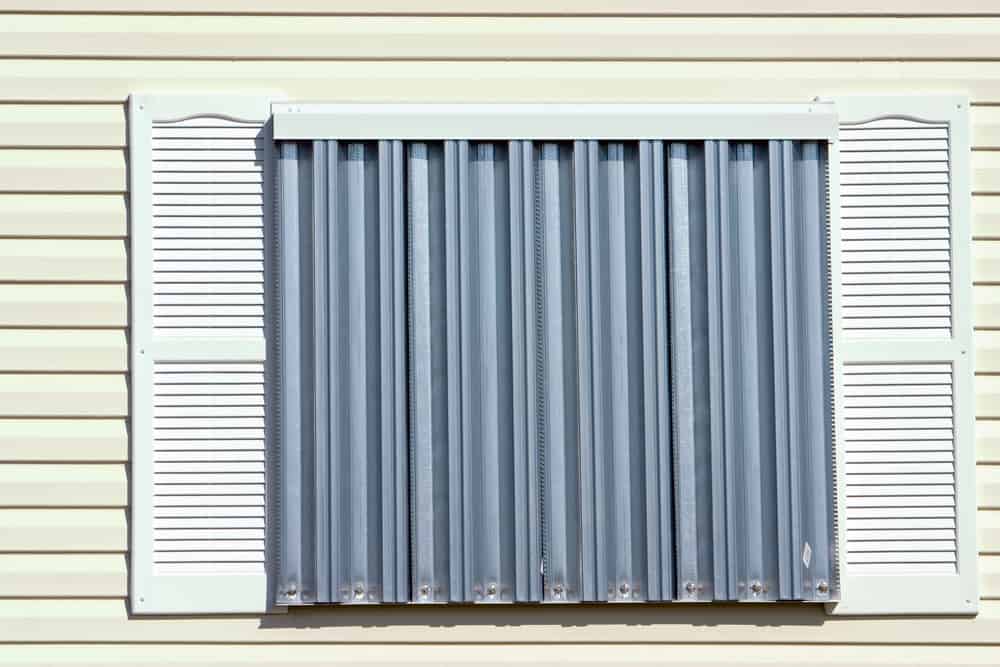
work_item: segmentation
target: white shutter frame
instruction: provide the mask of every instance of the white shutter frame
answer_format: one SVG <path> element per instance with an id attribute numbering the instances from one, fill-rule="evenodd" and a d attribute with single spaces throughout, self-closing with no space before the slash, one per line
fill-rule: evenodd
<path id="1" fill-rule="evenodd" d="M 225 375 L 213 375 L 207 371 L 238 369 L 237 362 L 249 362 L 264 373 L 266 321 L 257 332 L 248 328 L 247 335 L 234 335 L 230 329 L 211 336 L 184 328 L 157 330 L 154 326 L 154 189 L 153 184 L 154 124 L 206 118 L 257 124 L 267 135 L 252 149 L 261 169 L 261 232 L 267 234 L 271 193 L 270 104 L 280 96 L 264 93 L 249 95 L 131 95 L 129 103 L 130 238 L 131 374 L 131 564 L 130 599 L 133 614 L 261 613 L 269 609 L 269 545 L 258 539 L 259 552 L 221 557 L 217 554 L 200 563 L 194 549 L 217 547 L 220 533 L 209 529 L 204 542 L 193 541 L 180 554 L 180 564 L 161 553 L 158 563 L 154 546 L 154 477 L 163 470 L 187 472 L 185 465 L 154 463 L 154 391 L 159 374 L 166 369 L 183 370 L 181 364 L 219 382 L 226 382 Z M 203 513 L 189 498 L 175 499 L 174 503 L 187 506 L 160 512 L 180 519 L 160 519 L 161 524 L 185 526 L 189 514 L 202 517 L 202 524 L 228 528 L 226 519 L 209 519 L 220 514 L 241 514 L 218 507 Z M 198 441 L 207 451 L 179 458 L 211 457 L 216 448 L 208 441 Z M 261 534 L 260 522 L 266 519 L 266 503 L 260 498 L 255 527 Z M 205 169 L 202 175 L 209 192 L 214 179 L 211 169 Z M 219 460 L 220 470 L 226 474 L 239 469 Z M 212 137 L 194 147 L 210 149 Z M 194 463 L 191 470 L 216 470 Z M 185 408 L 169 408 L 181 414 L 193 412 Z M 221 475 L 205 475 L 205 484 Z M 217 562 L 231 559 L 256 562 Z M 183 397 L 173 405 L 184 405 Z M 216 504 L 229 505 L 224 499 Z"/>
<path id="2" fill-rule="evenodd" d="M 841 601 L 827 605 L 827 612 L 838 615 L 917 615 L 976 614 L 978 601 L 974 424 L 974 354 L 972 318 L 970 148 L 967 97 L 953 95 L 898 97 L 834 97 L 841 126 L 891 117 L 948 125 L 948 181 L 950 228 L 951 337 L 901 337 L 898 331 L 882 337 L 846 337 L 841 318 L 843 300 L 841 267 L 842 251 L 840 153 L 844 140 L 834 142 L 831 153 L 831 212 L 834 225 L 831 236 L 832 309 L 834 326 L 835 410 L 839 564 Z M 853 367 L 869 373 L 875 364 L 923 365 L 950 364 L 953 426 L 955 534 L 954 572 L 934 572 L 915 563 L 883 564 L 881 571 L 848 563 L 847 469 L 845 446 L 845 368 Z"/>

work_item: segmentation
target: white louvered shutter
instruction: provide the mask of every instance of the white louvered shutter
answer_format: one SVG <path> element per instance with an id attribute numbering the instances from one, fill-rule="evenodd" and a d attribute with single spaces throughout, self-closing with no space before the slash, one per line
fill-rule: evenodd
<path id="1" fill-rule="evenodd" d="M 271 136 L 267 121 L 272 97 L 219 97 L 133 96 L 130 101 L 131 328 L 132 548 L 131 610 L 136 613 L 220 613 L 261 612 L 267 609 L 266 474 L 264 263 L 271 208 Z"/>
<path id="2" fill-rule="evenodd" d="M 839 564 L 843 598 L 831 611 L 838 614 L 969 614 L 977 610 L 972 332 L 968 105 L 965 99 L 950 97 L 879 98 L 836 99 L 840 119 L 839 164 L 831 159 L 835 214 L 839 204 L 839 233 L 832 240 L 836 380 Z"/>

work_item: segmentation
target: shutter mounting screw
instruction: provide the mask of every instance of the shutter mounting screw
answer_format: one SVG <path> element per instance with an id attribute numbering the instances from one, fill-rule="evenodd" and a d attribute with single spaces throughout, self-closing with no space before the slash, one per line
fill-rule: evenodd
<path id="1" fill-rule="evenodd" d="M 763 587 L 760 581 L 755 580 L 751 583 L 750 588 L 754 595 L 759 595 L 763 591 Z"/>
<path id="2" fill-rule="evenodd" d="M 364 598 L 365 590 L 363 584 L 359 583 L 355 585 L 354 594 L 355 598 L 359 600 Z"/>
<path id="3" fill-rule="evenodd" d="M 486 590 L 488 596 L 495 597 L 497 593 L 497 585 L 494 583 L 489 583 Z"/>
<path id="4" fill-rule="evenodd" d="M 824 580 L 818 581 L 818 583 L 816 588 L 817 592 L 826 595 L 829 591 L 829 584 Z"/>
<path id="5" fill-rule="evenodd" d="M 624 582 L 620 585 L 619 589 L 619 593 L 620 592 L 622 596 L 626 596 L 627 598 L 630 589 L 629 585 Z"/>
<path id="6" fill-rule="evenodd" d="M 426 584 L 420 586 L 419 594 L 422 599 L 426 599 L 429 598 L 430 592 L 430 586 Z"/>
<path id="7" fill-rule="evenodd" d="M 697 588 L 696 584 L 693 582 L 687 582 L 685 586 L 685 590 L 689 595 L 693 596 L 696 594 Z"/>

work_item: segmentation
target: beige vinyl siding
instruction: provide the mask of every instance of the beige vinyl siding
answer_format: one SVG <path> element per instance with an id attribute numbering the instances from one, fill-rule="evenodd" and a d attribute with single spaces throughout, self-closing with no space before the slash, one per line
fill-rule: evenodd
<path id="1" fill-rule="evenodd" d="M 666 658 L 699 664 L 734 665 L 757 662 L 857 664 L 1000 664 L 1000 39 L 1000 9 L 988 1 L 734 0 L 668 0 L 509 2 L 441 0 L 418 8 L 403 0 L 342 1 L 276 0 L 0 0 L 0 665 L 325 664 L 366 660 L 374 664 L 580 661 L 596 663 L 653 662 Z M 268 617 L 130 618 L 127 612 L 127 185 L 125 99 L 133 92 L 280 91 L 292 99 L 335 101 L 806 101 L 818 95 L 964 92 L 972 96 L 974 259 L 977 378 L 977 482 L 981 609 L 978 618 L 831 619 L 815 606 L 779 605 L 297 609 Z"/>

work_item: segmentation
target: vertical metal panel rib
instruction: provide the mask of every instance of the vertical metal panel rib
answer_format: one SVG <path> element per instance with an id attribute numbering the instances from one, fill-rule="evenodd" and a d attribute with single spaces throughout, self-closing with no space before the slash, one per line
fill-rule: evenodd
<path id="1" fill-rule="evenodd" d="M 582 593 L 580 561 L 579 430 L 577 376 L 577 356 L 573 262 L 572 148 L 568 145 L 545 143 L 535 146 L 535 201 L 534 224 L 536 275 L 536 320 L 538 343 L 538 393 L 537 397 L 539 463 L 543 471 L 544 583 L 544 599 L 558 601 L 579 599 Z"/>
<path id="2" fill-rule="evenodd" d="M 309 588 L 315 571 L 312 555 L 304 550 L 304 538 L 313 531 L 309 525 L 309 499 L 312 488 L 311 480 L 303 480 L 305 449 L 309 446 L 304 440 L 302 406 L 301 296 L 302 282 L 300 262 L 300 208 L 299 147 L 294 144 L 282 144 L 279 156 L 279 204 L 281 208 L 280 246 L 281 288 L 280 311 L 281 348 L 279 356 L 279 371 L 281 390 L 279 402 L 281 415 L 279 430 L 282 444 L 280 457 L 281 483 L 281 526 L 279 580 L 277 589 L 278 601 L 283 604 L 300 604 L 302 587 Z"/>
<path id="3" fill-rule="evenodd" d="M 513 599 L 515 542 L 514 535 L 514 463 L 512 414 L 509 186 L 506 145 L 459 143 L 459 172 L 461 248 L 461 322 L 463 421 L 462 435 L 464 534 L 463 600 L 500 601 Z"/>
<path id="4" fill-rule="evenodd" d="M 383 600 L 400 602 L 409 599 L 407 570 L 408 552 L 406 473 L 407 463 L 405 347 L 405 241 L 403 145 L 401 141 L 380 141 L 378 148 L 379 209 L 379 269 L 382 334 L 381 343 L 381 405 L 382 465 L 381 476 L 383 511 L 382 519 L 383 553 Z"/>
<path id="5" fill-rule="evenodd" d="M 330 402 L 329 344 L 330 324 L 328 260 L 328 251 L 333 242 L 327 237 L 330 227 L 328 199 L 329 190 L 325 187 L 312 187 L 311 241 L 312 259 L 312 298 L 306 301 L 312 311 L 312 399 L 314 408 L 312 424 L 314 452 L 313 481 L 317 502 L 315 506 L 315 523 L 316 600 L 333 601 L 334 587 L 331 582 L 331 520 L 329 503 L 322 501 L 330 494 L 330 422 L 328 418 Z M 332 145 L 334 157 L 328 156 L 328 142 L 316 141 L 312 147 L 312 183 L 327 184 L 329 165 L 336 165 L 336 144 Z"/>
<path id="6" fill-rule="evenodd" d="M 647 489 L 647 468 L 644 411 L 645 372 L 643 354 L 644 331 L 640 166 L 637 143 L 576 142 L 577 226 L 577 311 L 580 351 L 582 553 L 583 599 L 629 601 L 647 598 L 649 571 L 647 521 L 647 491 L 658 493 L 659 481 L 652 475 L 653 488 Z M 654 366 L 648 370 L 656 394 L 655 383 L 666 378 Z"/>
<path id="7" fill-rule="evenodd" d="M 411 372 L 409 391 L 410 408 L 411 512 L 410 542 L 412 566 L 412 600 L 420 602 L 447 601 L 450 593 L 449 552 L 449 530 L 454 518 L 449 508 L 450 486 L 449 444 L 453 414 L 460 406 L 451 403 L 449 388 L 452 370 L 447 356 L 456 315 L 448 312 L 446 304 L 453 304 L 446 293 L 452 281 L 446 261 L 446 249 L 455 243 L 451 238 L 458 228 L 445 214 L 445 156 L 441 144 L 414 143 L 407 146 L 408 214 L 410 293 L 409 339 Z"/>
<path id="8" fill-rule="evenodd" d="M 533 235 L 530 228 L 533 223 L 533 164 L 531 142 L 511 141 L 508 146 L 510 231 L 511 322 L 512 442 L 514 455 L 513 486 L 514 490 L 515 566 L 515 601 L 541 600 L 541 589 L 538 511 L 539 505 L 534 411 L 534 292 Z"/>
<path id="9" fill-rule="evenodd" d="M 794 288 L 788 292 L 788 311 L 794 313 L 794 345 L 789 344 L 790 404 L 796 405 L 792 414 L 789 464 L 792 478 L 797 481 L 792 487 L 792 537 L 790 560 L 795 564 L 791 599 L 828 600 L 833 589 L 832 488 L 831 456 L 832 436 L 829 426 L 832 420 L 828 347 L 830 330 L 825 299 L 815 297 L 828 294 L 826 258 L 826 148 L 814 142 L 784 142 L 784 170 L 792 174 L 786 180 L 798 196 L 791 200 L 791 207 L 786 213 L 787 266 L 794 264 L 795 269 L 785 281 Z"/>
<path id="10" fill-rule="evenodd" d="M 646 562 L 647 579 L 645 598 L 651 600 L 668 600 L 674 597 L 673 574 L 673 499 L 672 460 L 670 451 L 671 429 L 669 413 L 669 366 L 667 272 L 668 268 L 665 189 L 666 183 L 664 146 L 662 142 L 642 141 L 639 145 L 639 184 L 637 196 L 640 208 L 641 299 L 642 321 L 643 441 L 645 462 Z"/>

